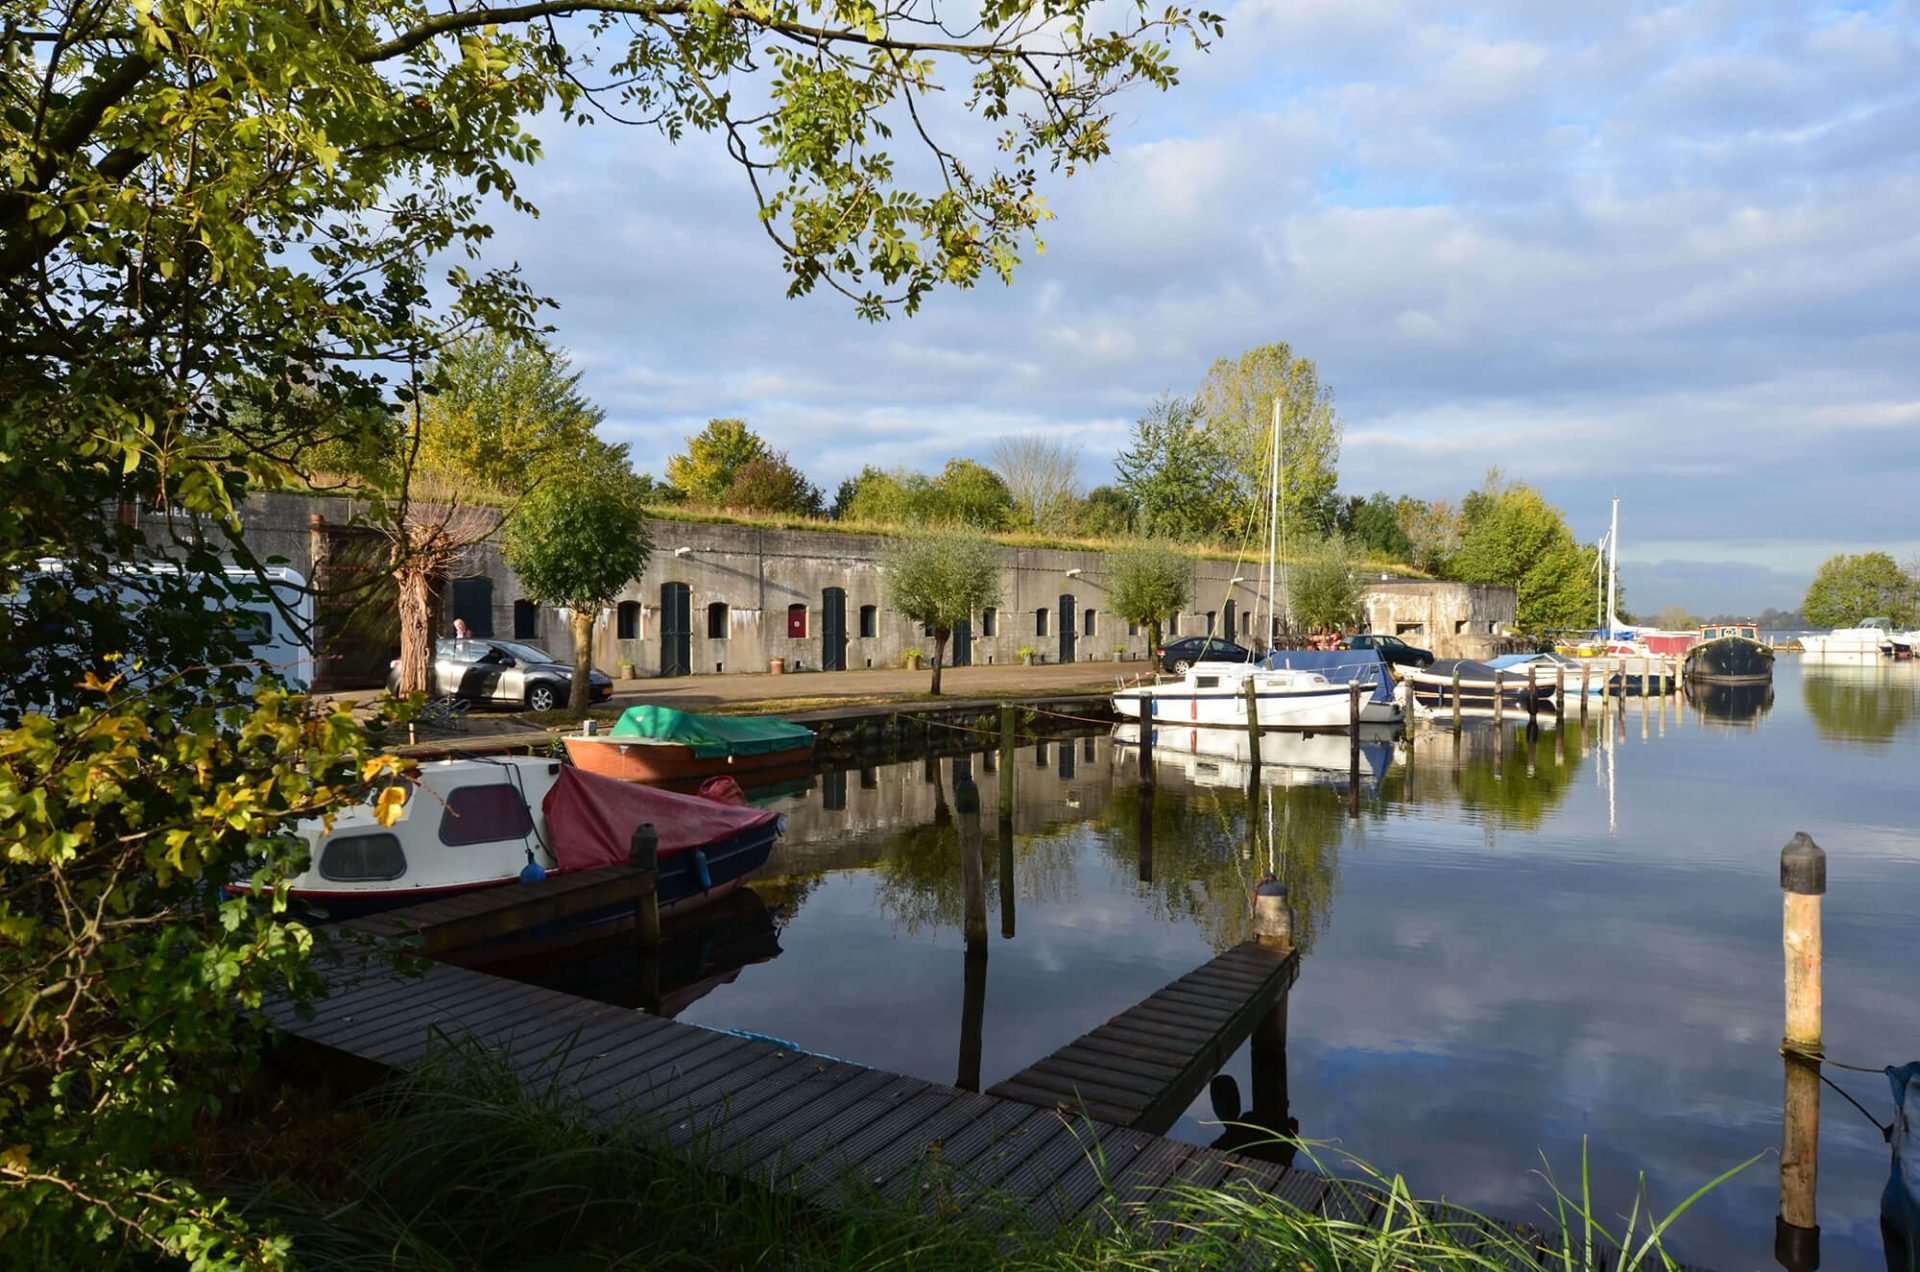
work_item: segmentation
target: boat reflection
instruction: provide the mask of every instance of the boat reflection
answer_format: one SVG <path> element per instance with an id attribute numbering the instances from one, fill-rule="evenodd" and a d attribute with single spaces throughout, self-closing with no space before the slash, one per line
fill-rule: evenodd
<path id="1" fill-rule="evenodd" d="M 1885 746 L 1909 728 L 1920 708 L 1920 682 L 1913 662 L 1897 663 L 1884 658 L 1841 661 L 1831 658 L 1803 662 L 1802 692 L 1807 710 L 1820 734 L 1828 740 Z"/>
<path id="2" fill-rule="evenodd" d="M 1774 700 L 1772 683 L 1732 684 L 1697 681 L 1689 684 L 1687 691 L 1688 699 L 1702 723 L 1757 727 L 1760 719 L 1771 710 Z"/>
<path id="3" fill-rule="evenodd" d="M 1193 786 L 1247 786 L 1253 775 L 1251 740 L 1243 729 L 1161 727 L 1155 730 L 1153 757 L 1157 769 L 1177 771 Z M 1352 746 L 1344 734 L 1306 734 L 1269 731 L 1260 735 L 1258 776 L 1263 785 L 1345 784 L 1349 780 Z M 1398 725 L 1361 726 L 1360 777 L 1369 790 L 1376 791 L 1393 762 Z M 1137 723 L 1116 724 L 1113 735 L 1117 765 L 1136 764 L 1141 730 Z"/>

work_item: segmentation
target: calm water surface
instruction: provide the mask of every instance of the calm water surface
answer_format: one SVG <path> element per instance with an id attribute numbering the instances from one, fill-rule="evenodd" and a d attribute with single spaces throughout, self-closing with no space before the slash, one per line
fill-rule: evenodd
<path id="1" fill-rule="evenodd" d="M 1913 974 L 1920 866 L 1920 672 L 1915 665 L 1828 666 L 1782 657 L 1771 692 L 1716 690 L 1691 703 L 1544 730 L 1532 747 L 1510 721 L 1498 745 L 1489 721 L 1373 752 L 1356 819 L 1347 814 L 1344 739 L 1271 739 L 1263 789 L 1250 801 L 1245 764 L 1161 751 L 1146 862 L 1132 750 L 1103 735 L 1021 747 L 1010 853 L 998 836 L 998 767 L 988 754 L 829 773 L 774 801 L 792 823 L 763 880 L 680 949 L 684 987 L 668 1005 L 681 1020 L 763 1032 L 817 1051 L 938 1081 L 973 1080 L 990 1086 L 1085 1032 L 1247 935 L 1248 890 L 1269 860 L 1292 887 L 1306 959 L 1290 1005 L 1291 1112 L 1302 1134 L 1406 1177 L 1415 1192 L 1523 1219 L 1551 1198 L 1542 1170 L 1576 1185 L 1583 1139 L 1608 1213 L 1627 1208 L 1639 1170 L 1662 1210 L 1719 1172 L 1759 1152 L 1769 1155 L 1688 1214 L 1673 1251 L 1723 1269 L 1771 1266 L 1782 1075 L 1779 847 L 1800 828 L 1826 847 L 1826 1040 L 1832 1058 L 1875 1066 L 1920 1057 L 1920 983 Z M 1887 1173 L 1880 1134 L 1830 1092 L 1824 1101 L 1820 1169 L 1824 1267 L 1880 1267 L 1877 1198 Z M 955 782 L 970 775 L 983 797 L 990 948 L 983 999 L 966 993 Z M 1877 1076 L 1833 1073 L 1876 1112 L 1887 1112 L 1887 1085 Z M 1205 1144 L 1220 1133 L 1203 1098 L 1172 1133 Z M 554 977 L 614 998 L 624 990 L 587 966 Z M 1249 1089 L 1245 1049 L 1227 1068 Z"/>

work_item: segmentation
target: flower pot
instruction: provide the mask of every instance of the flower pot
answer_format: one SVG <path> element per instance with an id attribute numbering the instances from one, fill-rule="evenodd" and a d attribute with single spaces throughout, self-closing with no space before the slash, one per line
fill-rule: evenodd
<path id="1" fill-rule="evenodd" d="M 625 679 L 634 679 L 636 676 L 636 670 L 635 665 L 631 662 L 623 661 L 618 666 L 620 678 Z"/>
<path id="2" fill-rule="evenodd" d="M 1022 665 L 1030 666 L 1034 664 L 1036 655 L 1028 654 L 1021 656 Z"/>
<path id="3" fill-rule="evenodd" d="M 919 671 L 922 667 L 922 657 L 910 655 L 905 659 L 908 670 Z"/>
<path id="4" fill-rule="evenodd" d="M 782 657 L 771 657 L 769 660 L 769 674 L 774 675 L 780 675 L 785 673 L 786 667 L 786 660 Z"/>

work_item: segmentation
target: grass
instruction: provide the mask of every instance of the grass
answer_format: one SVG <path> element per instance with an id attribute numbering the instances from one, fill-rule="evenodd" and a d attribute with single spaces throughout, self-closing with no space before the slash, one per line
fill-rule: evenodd
<path id="1" fill-rule="evenodd" d="M 892 1200 L 850 1183 L 832 1212 L 720 1174 L 700 1145 L 676 1158 L 643 1125 L 594 1117 L 554 1089 L 527 1089 L 503 1064 L 471 1050 L 447 1049 L 411 1074 L 394 1078 L 336 1118 L 345 1141 L 315 1156 L 322 1169 L 253 1170 L 219 1181 L 252 1221 L 269 1224 L 291 1240 L 296 1265 L 327 1269 L 779 1268 L 800 1269 L 1127 1269 L 1253 1267 L 1312 1269 L 1471 1269 L 1540 1266 L 1569 1270 L 1589 1266 L 1582 1252 L 1621 1250 L 1624 1271 L 1672 1266 L 1661 1245 L 1670 1225 L 1737 1166 L 1656 1220 L 1645 1204 L 1644 1182 L 1620 1231 L 1599 1224 L 1584 1164 L 1578 1196 L 1563 1195 L 1545 1234 L 1412 1198 L 1403 1182 L 1342 1159 L 1333 1172 L 1360 1180 L 1336 1188 L 1371 1191 L 1384 1205 L 1375 1225 L 1312 1214 L 1258 1191 L 1170 1187 L 1144 1204 L 1106 1195 L 1080 1220 L 1050 1232 L 1035 1225 L 1025 1208 L 993 1192 L 972 1192 L 953 1173 L 926 1167 Z"/>

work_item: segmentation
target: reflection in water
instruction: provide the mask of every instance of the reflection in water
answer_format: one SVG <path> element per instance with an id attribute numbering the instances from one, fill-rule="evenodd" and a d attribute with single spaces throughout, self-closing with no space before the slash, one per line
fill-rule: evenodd
<path id="1" fill-rule="evenodd" d="M 1774 693 L 1772 682 L 1752 684 L 1728 684 L 1700 682 L 1688 686 L 1686 695 L 1703 722 L 1754 726 L 1773 707 Z"/>
<path id="2" fill-rule="evenodd" d="M 1530 735 L 1524 720 L 1441 722 L 1366 764 L 1357 820 L 1348 819 L 1345 739 L 1326 762 L 1266 756 L 1250 800 L 1246 772 L 1168 748 L 1143 788 L 1136 749 L 1098 737 L 1020 745 L 1010 765 L 982 754 L 877 766 L 777 801 L 791 828 L 753 888 L 778 926 L 777 956 L 727 974 L 722 957 L 703 959 L 680 1018 L 787 1038 L 810 1049 L 934 1081 L 993 1085 L 1100 1025 L 1249 934 L 1249 890 L 1268 867 L 1290 884 L 1297 939 L 1308 952 L 1278 1047 L 1246 1046 L 1226 1066 L 1238 1120 L 1301 1129 L 1406 1178 L 1413 1190 L 1524 1220 L 1552 1198 L 1538 1171 L 1543 1152 L 1565 1183 L 1588 1142 L 1597 1196 L 1624 1210 L 1642 1171 L 1661 1210 L 1726 1168 L 1780 1142 L 1778 844 L 1803 827 L 1834 849 L 1826 1008 L 1829 1045 L 1866 1065 L 1920 1056 L 1911 967 L 1911 916 L 1920 910 L 1920 825 L 1912 765 L 1920 729 L 1914 668 L 1807 669 L 1783 657 L 1773 703 L 1740 728 L 1712 728 L 1704 697 L 1660 731 L 1609 700 Z M 1865 1120 L 1831 1117 L 1820 1128 L 1822 1254 L 1828 1267 L 1863 1267 L 1879 1257 L 1878 1204 L 1887 1149 Z M 1770 1263 L 1778 1183 L 1763 1165 L 1703 1197 L 1678 1224 L 1677 1257 L 1730 1270 Z M 962 776 L 979 780 L 984 832 L 977 873 L 962 848 Z M 1224 1131 L 1204 1098 L 1174 1128 L 1188 1142 L 1213 1143 Z M 980 899 L 1002 933 L 979 942 Z"/>
<path id="3" fill-rule="evenodd" d="M 1803 695 L 1807 710 L 1822 735 L 1828 739 L 1882 745 L 1891 742 L 1913 722 L 1920 699 L 1920 683 L 1913 662 L 1898 663 L 1884 658 L 1870 661 L 1841 662 L 1830 659 L 1806 661 L 1803 667 Z"/>

